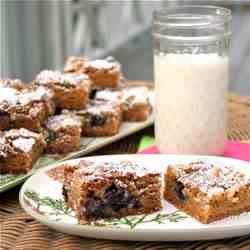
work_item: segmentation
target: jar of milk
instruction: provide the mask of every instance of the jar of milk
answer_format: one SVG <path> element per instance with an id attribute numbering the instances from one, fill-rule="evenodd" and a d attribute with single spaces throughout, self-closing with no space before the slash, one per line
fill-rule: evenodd
<path id="1" fill-rule="evenodd" d="M 228 55 L 231 32 L 231 13 L 228 9 L 212 6 L 182 6 L 155 12 L 153 23 L 154 51 L 154 64 L 156 96 L 156 114 L 155 127 L 156 143 L 162 153 L 220 155 L 223 153 L 226 136 L 227 92 L 229 77 L 229 59 Z"/>

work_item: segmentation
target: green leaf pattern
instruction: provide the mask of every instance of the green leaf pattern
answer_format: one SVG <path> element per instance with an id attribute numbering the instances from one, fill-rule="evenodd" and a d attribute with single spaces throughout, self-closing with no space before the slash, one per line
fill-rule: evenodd
<path id="1" fill-rule="evenodd" d="M 173 223 L 177 223 L 188 218 L 185 214 L 177 210 L 171 213 L 156 213 L 148 215 L 129 216 L 118 219 L 112 218 L 97 221 L 90 223 L 94 226 L 105 227 L 114 227 L 119 228 L 124 226 L 132 230 L 138 226 L 142 224 L 149 223 L 164 224 L 168 222 Z M 49 207 L 51 212 L 48 212 L 44 215 L 50 216 L 54 216 L 55 220 L 60 220 L 64 217 L 61 216 L 69 216 L 73 218 L 76 218 L 74 213 L 70 207 L 69 209 L 63 199 L 54 199 L 50 197 L 46 196 L 47 197 L 41 197 L 38 193 L 33 191 L 27 190 L 24 194 L 25 199 L 28 201 L 32 201 L 32 204 L 35 204 L 35 208 L 39 211 L 41 207 Z"/>

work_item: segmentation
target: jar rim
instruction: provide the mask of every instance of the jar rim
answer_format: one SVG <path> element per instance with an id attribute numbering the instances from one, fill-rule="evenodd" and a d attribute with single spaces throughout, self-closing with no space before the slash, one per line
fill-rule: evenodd
<path id="1" fill-rule="evenodd" d="M 226 8 L 217 6 L 209 5 L 183 5 L 181 6 L 174 6 L 166 9 L 156 10 L 153 13 L 154 24 L 158 24 L 167 27 L 172 28 L 176 27 L 189 29 L 190 28 L 206 28 L 212 25 L 220 26 L 231 22 L 232 18 L 231 10 Z"/>

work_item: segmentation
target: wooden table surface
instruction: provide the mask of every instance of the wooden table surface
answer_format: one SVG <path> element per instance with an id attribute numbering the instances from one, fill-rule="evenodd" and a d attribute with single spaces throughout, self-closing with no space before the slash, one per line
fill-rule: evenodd
<path id="1" fill-rule="evenodd" d="M 0 249 L 3 250 L 76 250 L 87 250 L 91 249 L 100 250 L 116 250 L 121 249 L 126 250 L 130 249 L 143 250 L 151 249 L 156 250 L 170 249 L 173 250 L 177 249 L 190 250 L 227 250 L 231 249 L 250 250 L 250 235 L 242 237 L 236 238 L 212 241 L 176 242 L 132 242 L 122 241 L 100 240 L 91 239 L 72 236 L 57 232 L 36 221 L 22 210 L 19 204 L 18 198 L 19 186 L 0 195 Z M 243 97 L 230 95 L 229 100 L 229 111 L 228 134 L 228 138 L 246 141 L 250 141 L 250 97 Z M 138 143 L 142 135 L 149 134 L 153 135 L 153 128 L 151 127 L 102 149 L 94 153 L 94 155 L 105 154 L 130 153 L 136 153 Z"/>

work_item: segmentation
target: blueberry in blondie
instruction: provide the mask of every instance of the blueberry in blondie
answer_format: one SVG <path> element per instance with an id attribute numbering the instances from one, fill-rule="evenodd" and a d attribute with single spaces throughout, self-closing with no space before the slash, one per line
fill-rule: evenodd
<path id="1" fill-rule="evenodd" d="M 60 108 L 71 109 L 81 109 L 85 107 L 88 102 L 91 88 L 91 82 L 89 78 L 86 74 L 78 73 L 67 73 L 63 74 L 57 71 L 43 70 L 45 71 L 40 72 L 33 83 L 41 86 L 45 86 L 50 89 L 54 92 L 54 100 L 56 107 Z"/>
<path id="2" fill-rule="evenodd" d="M 250 179 L 241 172 L 230 166 L 222 166 L 201 162 L 196 162 L 188 164 L 169 165 L 165 173 L 165 180 L 164 195 L 165 199 L 181 210 L 203 223 L 209 223 L 230 216 L 239 214 L 242 212 L 250 211 Z"/>
<path id="3" fill-rule="evenodd" d="M 46 124 L 46 128 L 48 132 L 48 136 L 47 139 L 48 143 L 47 150 L 48 153 L 58 154 L 67 153 L 77 150 L 80 146 L 80 141 L 82 126 L 81 118 L 79 116 L 72 114 L 62 114 L 60 115 L 50 116 Z"/>
<path id="4" fill-rule="evenodd" d="M 122 113 L 120 105 L 116 103 L 98 100 L 94 100 L 87 104 L 85 109 L 72 112 L 82 118 L 82 135 L 85 136 L 95 137 L 102 136 L 110 136 L 114 135 L 118 133 L 121 125 Z M 69 111 L 64 110 L 63 113 L 68 113 Z"/>
<path id="5" fill-rule="evenodd" d="M 25 128 L 36 132 L 40 132 L 48 116 L 53 114 L 55 110 L 54 104 L 52 100 L 53 95 L 50 90 L 46 89 L 42 87 L 35 87 L 35 86 L 23 89 L 24 90 L 19 91 L 14 88 L 7 87 L 0 84 L 1 97 L 0 95 L 0 130 L 4 130 L 12 128 Z"/>
<path id="6" fill-rule="evenodd" d="M 161 186 L 160 175 L 159 173 L 145 168 L 129 161 L 115 162 L 107 162 L 95 163 L 88 161 L 82 161 L 77 165 L 70 165 L 65 167 L 64 174 L 64 184 L 63 193 L 67 203 L 76 213 L 77 216 L 80 223 L 83 224 L 100 219 L 107 218 L 119 218 L 125 216 L 139 214 L 146 214 L 161 210 Z"/>

